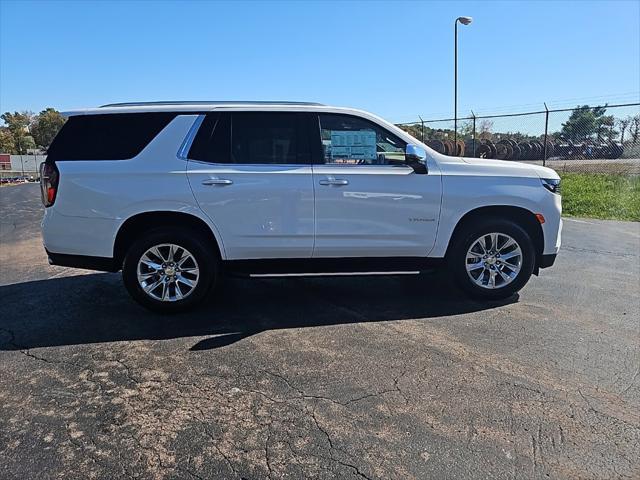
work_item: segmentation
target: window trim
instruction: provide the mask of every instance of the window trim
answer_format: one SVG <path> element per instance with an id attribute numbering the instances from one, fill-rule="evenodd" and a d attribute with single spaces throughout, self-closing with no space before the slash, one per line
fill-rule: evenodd
<path id="1" fill-rule="evenodd" d="M 406 151 L 406 147 L 409 143 L 398 136 L 381 125 L 367 118 L 353 114 L 347 113 L 325 112 L 316 112 L 317 126 L 317 132 L 316 143 L 318 144 L 319 150 L 318 163 L 313 162 L 315 164 L 341 168 L 346 167 L 354 168 L 358 167 L 371 168 L 396 168 L 400 167 L 413 169 L 408 163 L 395 165 L 383 164 L 358 164 L 336 163 L 327 163 L 324 154 L 322 142 L 322 127 L 320 119 L 320 115 L 331 115 L 354 118 L 374 125 L 405 144 L 405 153 Z"/>
<path id="2" fill-rule="evenodd" d="M 205 165 L 213 166 L 223 168 L 232 168 L 241 169 L 238 167 L 279 167 L 283 168 L 290 167 L 310 167 L 314 164 L 308 163 L 300 164 L 296 164 L 288 163 L 290 164 L 276 163 L 254 163 L 250 164 L 244 163 L 222 163 L 208 162 L 204 160 L 195 159 L 191 158 L 187 158 L 186 161 L 189 162 L 195 162 L 200 164 Z"/>
<path id="3" fill-rule="evenodd" d="M 201 113 L 197 117 L 194 121 L 176 154 L 178 159 L 184 160 L 186 161 L 190 160 L 188 156 L 189 151 L 197 133 L 199 130 L 205 118 L 205 114 Z"/>

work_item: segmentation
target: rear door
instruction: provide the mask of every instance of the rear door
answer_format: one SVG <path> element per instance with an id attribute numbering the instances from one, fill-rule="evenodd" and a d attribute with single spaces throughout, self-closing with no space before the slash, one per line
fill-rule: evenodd
<path id="1" fill-rule="evenodd" d="M 314 235 L 314 205 L 309 134 L 309 122 L 313 120 L 308 114 L 292 112 L 226 112 L 207 114 L 188 153 L 188 177 L 199 206 L 210 218 L 220 233 L 227 259 L 296 258 L 309 258 L 312 254 Z"/>
<path id="2" fill-rule="evenodd" d="M 316 238 L 313 257 L 368 257 L 427 256 L 435 242 L 441 201 L 441 180 L 439 174 L 417 173 L 405 163 L 406 142 L 379 125 L 361 117 L 343 114 L 324 113 L 319 115 L 315 127 L 316 135 L 322 144 L 321 163 L 312 167 L 316 194 Z"/>

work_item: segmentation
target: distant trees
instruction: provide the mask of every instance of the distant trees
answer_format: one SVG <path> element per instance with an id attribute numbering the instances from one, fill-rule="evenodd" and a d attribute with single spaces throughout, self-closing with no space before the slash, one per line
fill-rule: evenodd
<path id="1" fill-rule="evenodd" d="M 6 112 L 0 116 L 4 123 L 0 128 L 0 153 L 19 154 L 26 154 L 28 150 L 32 150 L 38 147 L 46 150 L 65 121 L 64 117 L 56 110 L 52 108 L 48 108 L 35 115 L 30 111 L 14 112 Z"/>
<path id="2" fill-rule="evenodd" d="M 453 128 L 433 128 L 426 125 L 422 126 L 421 123 L 416 123 L 412 124 L 398 124 L 399 127 L 417 139 L 421 140 L 424 128 L 424 140 L 453 140 L 455 132 Z M 478 121 L 476 126 L 477 130 L 476 134 L 479 139 L 493 139 L 493 135 L 492 130 L 494 125 L 493 121 L 487 119 L 483 119 Z M 465 140 L 473 137 L 473 122 L 469 120 L 459 122 L 458 127 L 457 138 L 460 140 Z M 428 122 L 429 125 L 434 125 L 434 122 Z M 523 137 L 523 134 L 516 134 Z M 447 120 L 447 124 L 452 123 Z"/>
<path id="3" fill-rule="evenodd" d="M 59 112 L 52 108 L 47 108 L 35 116 L 30 129 L 36 144 L 45 149 L 49 146 L 58 132 L 64 124 L 65 120 Z"/>
<path id="4" fill-rule="evenodd" d="M 494 124 L 492 120 L 486 119 L 482 119 L 479 123 L 478 132 L 479 130 L 479 135 L 478 135 L 480 139 L 490 139 L 492 135 L 491 131 L 492 131 Z"/>
<path id="5" fill-rule="evenodd" d="M 422 138 L 422 128 L 421 124 L 402 124 L 398 126 L 412 136 L 417 139 L 421 140 Z"/>
<path id="6" fill-rule="evenodd" d="M 632 141 L 634 144 L 639 142 L 640 136 L 640 114 L 632 117 L 630 117 L 630 125 L 629 129 L 631 137 L 632 137 Z"/>
<path id="7" fill-rule="evenodd" d="M 612 142 L 617 136 L 618 132 L 614 130 L 615 122 L 613 115 L 605 115 L 607 106 L 597 107 L 589 107 L 589 104 L 575 107 L 566 122 L 562 124 L 562 128 L 559 134 L 564 138 L 573 141 L 581 141 L 597 137 L 597 139 L 605 139 Z"/>
<path id="8" fill-rule="evenodd" d="M 0 153 L 12 153 L 16 152 L 16 147 L 13 135 L 11 133 L 6 127 L 0 127 Z"/>
<path id="9" fill-rule="evenodd" d="M 23 112 L 5 113 L 0 116 L 6 125 L 5 136 L 7 133 L 12 137 L 13 151 L 2 153 L 10 153 L 25 154 L 29 148 L 35 148 L 35 143 L 29 131 L 29 126 L 33 117 L 33 113 L 24 110 Z"/>
<path id="10" fill-rule="evenodd" d="M 625 133 L 628 127 L 630 126 L 631 122 L 631 117 L 627 117 L 625 118 L 621 118 L 616 121 L 617 124 L 620 129 L 620 142 L 624 144 L 624 139 Z"/>

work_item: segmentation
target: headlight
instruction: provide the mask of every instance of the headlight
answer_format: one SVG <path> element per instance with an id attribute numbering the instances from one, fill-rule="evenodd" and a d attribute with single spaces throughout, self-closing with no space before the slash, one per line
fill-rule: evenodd
<path id="1" fill-rule="evenodd" d="M 544 187 L 551 192 L 557 194 L 561 194 L 561 190 L 560 185 L 561 182 L 560 179 L 541 179 L 541 181 Z"/>

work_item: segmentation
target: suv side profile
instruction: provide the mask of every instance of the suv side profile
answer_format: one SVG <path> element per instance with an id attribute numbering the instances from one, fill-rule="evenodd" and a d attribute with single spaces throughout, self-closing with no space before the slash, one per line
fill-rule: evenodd
<path id="1" fill-rule="evenodd" d="M 439 154 L 397 127 L 365 111 L 298 102 L 159 102 L 108 105 L 72 113 L 52 144 L 41 170 L 42 200 L 46 208 L 41 230 L 50 264 L 114 272 L 122 270 L 124 284 L 133 298 L 145 307 L 160 311 L 186 310 L 202 302 L 226 272 L 248 274 L 418 271 L 445 266 L 462 290 L 475 297 L 487 299 L 505 298 L 520 290 L 539 269 L 552 266 L 560 246 L 561 218 L 560 178 L 552 169 L 522 163 L 450 157 Z"/>

